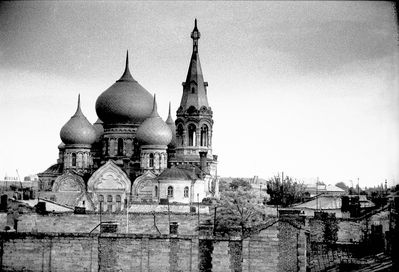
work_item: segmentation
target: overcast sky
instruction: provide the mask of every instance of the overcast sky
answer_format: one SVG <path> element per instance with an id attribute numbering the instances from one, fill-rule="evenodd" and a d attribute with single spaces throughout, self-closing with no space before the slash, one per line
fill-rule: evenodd
<path id="1" fill-rule="evenodd" d="M 0 122 L 2 129 L 0 135 L 0 175 L 15 176 L 17 167 L 21 175 L 41 172 L 57 161 L 59 138 L 59 130 L 76 111 L 77 95 L 81 94 L 83 112 L 90 121 L 96 122 L 95 103 L 98 96 L 118 79 L 123 72 L 126 50 L 130 52 L 130 69 L 134 78 L 151 93 L 156 93 L 159 113 L 166 119 L 168 102 L 172 103 L 174 114 L 179 105 L 192 48 L 191 31 L 196 17 L 201 35 L 199 50 L 205 80 L 209 82 L 208 100 L 214 112 L 213 151 L 219 155 L 218 173 L 222 176 L 269 177 L 282 171 L 286 174 L 310 182 L 318 177 L 327 183 L 347 182 L 360 180 L 361 187 L 381 184 L 386 178 L 389 185 L 399 183 L 399 105 L 398 33 L 392 4 L 388 2 L 315 2 L 179 2 L 41 2 L 9 2 L 0 4 Z"/>

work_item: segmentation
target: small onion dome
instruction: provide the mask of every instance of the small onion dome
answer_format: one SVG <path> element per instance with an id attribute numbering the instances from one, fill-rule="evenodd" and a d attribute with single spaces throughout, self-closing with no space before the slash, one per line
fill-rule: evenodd
<path id="1" fill-rule="evenodd" d="M 133 78 L 129 70 L 128 53 L 126 59 L 126 65 L 124 73 L 121 78 L 101 94 L 96 101 L 96 111 L 99 118 L 106 124 L 123 124 L 140 123 L 150 116 L 152 109 L 152 95 Z"/>
<path id="2" fill-rule="evenodd" d="M 65 149 L 65 145 L 62 141 L 58 146 L 59 151 L 60 150 L 64 150 Z"/>
<path id="3" fill-rule="evenodd" d="M 75 113 L 71 118 L 62 128 L 60 132 L 60 136 L 62 141 L 67 145 L 80 144 L 86 145 L 90 145 L 94 143 L 96 139 L 96 131 L 94 127 L 87 119 L 83 114 L 80 107 L 80 94 L 78 100 L 78 104 L 77 109 Z"/>
<path id="4" fill-rule="evenodd" d="M 167 145 L 171 142 L 172 138 L 172 132 L 169 127 L 162 119 L 159 115 L 157 111 L 157 107 L 156 100 L 154 95 L 153 109 L 150 117 L 145 120 L 138 128 L 136 134 L 137 139 L 141 142 L 148 145 Z"/>
<path id="5" fill-rule="evenodd" d="M 171 113 L 171 105 L 169 102 L 169 111 L 168 116 L 166 122 L 166 123 L 169 127 L 172 132 L 172 139 L 168 146 L 169 147 L 173 148 L 176 147 L 177 142 L 176 137 L 176 128 L 175 123 L 172 118 Z"/>
<path id="6" fill-rule="evenodd" d="M 96 131 L 97 139 L 96 137 L 96 142 L 99 142 L 100 138 L 103 134 L 104 133 L 103 122 L 98 118 L 96 122 L 93 125 Z"/>

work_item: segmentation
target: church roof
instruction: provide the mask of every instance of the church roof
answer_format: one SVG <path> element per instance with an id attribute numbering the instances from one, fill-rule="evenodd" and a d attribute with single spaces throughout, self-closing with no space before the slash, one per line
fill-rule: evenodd
<path id="1" fill-rule="evenodd" d="M 75 113 L 71 118 L 62 128 L 60 132 L 60 136 L 62 141 L 67 145 L 74 144 L 82 144 L 91 145 L 96 139 L 96 133 L 95 129 L 91 123 L 87 119 L 82 112 L 80 106 L 80 94 L 78 97 L 78 102 L 77 109 Z"/>
<path id="2" fill-rule="evenodd" d="M 151 116 L 144 121 L 137 130 L 136 135 L 137 139 L 143 143 L 149 145 L 167 145 L 171 142 L 172 138 L 172 132 L 170 128 L 162 119 L 159 115 L 157 111 L 157 107 L 155 95 L 154 94 L 153 108 Z"/>
<path id="3" fill-rule="evenodd" d="M 198 110 L 202 107 L 209 108 L 207 97 L 206 88 L 207 84 L 204 80 L 198 52 L 198 41 L 200 37 L 200 33 L 197 27 L 197 20 L 195 20 L 195 24 L 191 37 L 193 40 L 193 50 L 186 79 L 185 83 L 183 83 L 183 94 L 180 105 L 185 111 L 192 106 Z"/>
<path id="4" fill-rule="evenodd" d="M 50 174 L 54 175 L 55 173 L 55 175 L 62 174 L 63 170 L 63 165 L 61 164 L 55 164 L 53 165 L 52 165 L 44 171 L 41 173 L 38 174 L 40 175 L 44 175 L 42 174 L 46 175 Z"/>
<path id="5" fill-rule="evenodd" d="M 125 70 L 121 78 L 118 80 L 98 97 L 96 103 L 96 111 L 99 118 L 106 124 L 125 124 L 140 123 L 150 116 L 152 109 L 152 95 L 133 78 L 130 72 L 128 55 L 127 53 Z"/>
<path id="6" fill-rule="evenodd" d="M 195 180 L 199 178 L 197 172 L 196 174 L 195 168 L 187 169 L 174 166 L 173 167 L 165 169 L 157 178 L 159 180 Z"/>

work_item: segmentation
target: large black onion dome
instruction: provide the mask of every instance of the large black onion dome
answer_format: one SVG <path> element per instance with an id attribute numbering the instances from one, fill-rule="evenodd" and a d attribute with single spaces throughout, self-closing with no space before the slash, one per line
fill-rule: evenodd
<path id="1" fill-rule="evenodd" d="M 75 145 L 73 144 L 81 145 L 79 144 L 86 145 L 90 145 L 94 143 L 96 139 L 96 131 L 92 124 L 91 124 L 83 114 L 80 107 L 80 94 L 78 97 L 78 104 L 77 109 L 75 113 L 71 118 L 62 128 L 60 132 L 60 136 L 62 141 L 66 145 Z"/>
<path id="2" fill-rule="evenodd" d="M 147 145 L 167 145 L 171 142 L 172 138 L 172 132 L 169 127 L 162 119 L 159 115 L 157 111 L 157 106 L 156 101 L 154 95 L 153 109 L 150 117 L 145 120 L 138 128 L 136 134 L 137 139 L 141 142 Z"/>
<path id="3" fill-rule="evenodd" d="M 150 116 L 152 109 L 152 95 L 133 78 L 129 70 L 128 54 L 127 53 L 125 71 L 121 78 L 117 81 L 99 96 L 96 102 L 96 111 L 99 118 L 106 124 L 125 124 L 140 123 Z"/>

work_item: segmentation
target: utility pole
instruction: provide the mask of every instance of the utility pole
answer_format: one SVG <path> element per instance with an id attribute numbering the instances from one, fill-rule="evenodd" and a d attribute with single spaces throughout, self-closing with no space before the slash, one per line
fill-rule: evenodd
<path id="1" fill-rule="evenodd" d="M 358 179 L 358 185 L 357 183 L 358 191 L 357 189 L 358 193 L 358 197 L 360 195 L 360 191 L 359 178 Z"/>
<path id="2" fill-rule="evenodd" d="M 317 176 L 316 185 L 316 211 L 318 211 L 318 189 L 319 179 Z"/>
<path id="3" fill-rule="evenodd" d="M 170 213 L 169 198 L 169 194 L 167 197 L 167 201 L 168 207 L 167 205 L 168 209 L 168 215 L 169 229 L 169 234 L 170 232 Z"/>
<path id="4" fill-rule="evenodd" d="M 200 225 L 200 206 L 199 197 L 199 193 L 197 193 L 198 208 L 198 229 Z"/>
<path id="5" fill-rule="evenodd" d="M 216 221 L 217 215 L 216 217 L 217 212 L 217 208 L 215 205 L 214 212 L 214 220 L 213 224 L 214 222 L 213 227 L 213 236 L 215 236 L 216 226 Z"/>
<path id="6" fill-rule="evenodd" d="M 102 222 L 102 201 L 100 201 L 100 226 Z"/>
<path id="7" fill-rule="evenodd" d="M 127 200 L 129 199 L 125 198 L 125 202 L 126 216 L 126 233 L 128 233 L 129 225 L 129 219 L 128 206 L 128 202 Z"/>

